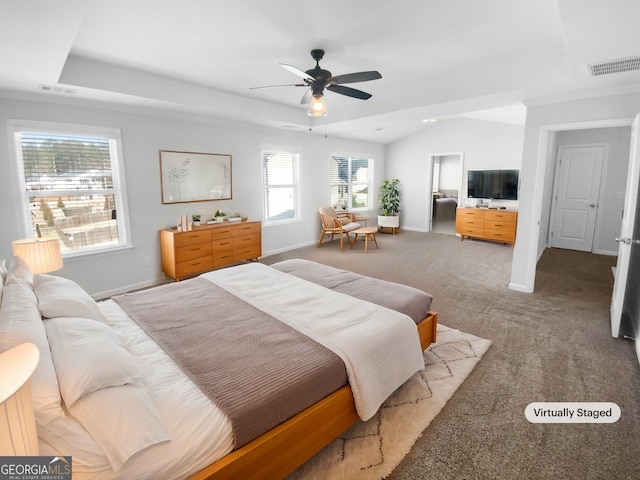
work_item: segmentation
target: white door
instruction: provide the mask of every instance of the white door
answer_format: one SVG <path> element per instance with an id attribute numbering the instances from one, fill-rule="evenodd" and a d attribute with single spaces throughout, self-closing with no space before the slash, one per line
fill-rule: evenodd
<path id="1" fill-rule="evenodd" d="M 551 231 L 551 247 L 592 252 L 603 160 L 605 155 L 605 145 L 598 146 L 560 146 L 559 151 L 559 168 L 554 199 L 554 210 L 553 223 Z"/>
<path id="2" fill-rule="evenodd" d="M 619 249 L 616 268 L 611 307 L 611 328 L 613 337 L 619 337 L 620 324 L 625 291 L 629 269 L 629 262 L 632 242 L 639 240 L 633 238 L 635 224 L 640 176 L 640 149 L 638 132 L 640 115 L 637 115 L 632 125 L 630 156 L 622 222 L 620 237 L 615 240 L 619 242 Z"/>

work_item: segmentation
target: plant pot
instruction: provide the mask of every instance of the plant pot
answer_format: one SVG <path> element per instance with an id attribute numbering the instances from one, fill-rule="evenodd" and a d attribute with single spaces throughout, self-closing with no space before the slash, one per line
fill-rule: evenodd
<path id="1" fill-rule="evenodd" d="M 200 226 L 201 224 L 201 222 L 199 221 L 194 221 L 193 224 L 193 226 Z"/>
<path id="2" fill-rule="evenodd" d="M 386 216 L 378 215 L 378 227 L 399 228 L 399 215 L 391 216 Z"/>

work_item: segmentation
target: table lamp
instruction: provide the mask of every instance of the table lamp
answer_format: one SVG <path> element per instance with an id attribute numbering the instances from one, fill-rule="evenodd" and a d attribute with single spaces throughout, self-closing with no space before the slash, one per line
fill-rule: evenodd
<path id="1" fill-rule="evenodd" d="M 47 273 L 62 268 L 63 264 L 61 253 L 59 240 L 56 238 L 35 238 L 31 239 L 17 240 L 12 242 L 13 251 L 14 255 L 21 257 L 29 266 L 33 274 Z"/>
<path id="2" fill-rule="evenodd" d="M 38 440 L 29 379 L 35 370 L 39 360 L 39 350 L 33 343 L 23 343 L 1 354 L 0 355 L 0 370 L 2 374 L 0 378 L 0 456 L 39 456 Z"/>

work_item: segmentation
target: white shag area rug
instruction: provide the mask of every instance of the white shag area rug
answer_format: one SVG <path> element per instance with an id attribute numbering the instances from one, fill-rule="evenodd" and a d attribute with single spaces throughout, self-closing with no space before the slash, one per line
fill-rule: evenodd
<path id="1" fill-rule="evenodd" d="M 366 422 L 358 422 L 289 476 L 287 480 L 377 480 L 387 477 L 410 450 L 413 445 L 470 373 L 490 346 L 492 342 L 439 324 L 437 332 L 437 341 L 424 352 L 425 368 L 413 376 L 386 401 L 374 417 Z"/>

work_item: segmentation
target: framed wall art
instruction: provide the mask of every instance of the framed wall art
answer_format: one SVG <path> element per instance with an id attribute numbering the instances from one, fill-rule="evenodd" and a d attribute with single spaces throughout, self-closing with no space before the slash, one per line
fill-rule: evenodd
<path id="1" fill-rule="evenodd" d="M 232 198 L 232 155 L 206 153 L 160 150 L 160 164 L 162 199 L 162 204 L 184 203 L 217 200 L 228 200 Z"/>

